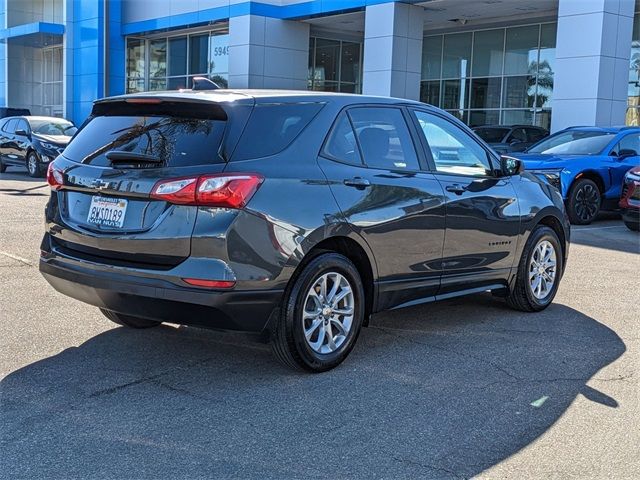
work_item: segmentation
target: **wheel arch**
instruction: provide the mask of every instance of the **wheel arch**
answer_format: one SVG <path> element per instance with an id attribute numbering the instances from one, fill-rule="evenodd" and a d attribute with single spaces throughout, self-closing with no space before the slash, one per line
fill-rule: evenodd
<path id="1" fill-rule="evenodd" d="M 545 214 L 538 218 L 534 228 L 540 225 L 546 226 L 550 228 L 555 232 L 559 239 L 562 250 L 563 266 L 563 272 L 565 267 L 568 254 L 568 245 L 569 239 L 562 222 L 558 217 L 550 213 Z"/>
<path id="2" fill-rule="evenodd" d="M 291 286 L 301 270 L 314 258 L 323 253 L 332 252 L 338 253 L 346 257 L 354 264 L 360 275 L 362 281 L 365 294 L 365 321 L 364 325 L 368 325 L 368 319 L 373 310 L 375 303 L 377 293 L 375 287 L 375 282 L 377 278 L 377 267 L 372 253 L 364 241 L 356 236 L 352 233 L 343 232 L 343 233 L 318 239 L 314 242 L 308 241 L 305 247 L 305 255 L 298 264 L 289 282 Z"/>
<path id="3" fill-rule="evenodd" d="M 593 181 L 597 186 L 600 192 L 601 197 L 603 197 L 606 190 L 605 180 L 601 174 L 595 170 L 590 169 L 579 172 L 573 179 L 567 191 L 569 194 L 577 182 L 583 179 L 588 179 Z"/>

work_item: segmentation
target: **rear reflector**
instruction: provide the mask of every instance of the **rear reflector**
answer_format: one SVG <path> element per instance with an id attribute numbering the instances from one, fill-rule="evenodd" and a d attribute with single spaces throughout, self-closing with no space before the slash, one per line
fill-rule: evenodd
<path id="1" fill-rule="evenodd" d="M 203 279 L 183 278 L 182 280 L 189 285 L 208 288 L 221 289 L 227 289 L 231 288 L 235 286 L 235 281 L 208 280 Z"/>
<path id="2" fill-rule="evenodd" d="M 64 179 L 62 170 L 56 167 L 55 162 L 51 162 L 48 166 L 47 173 L 47 182 L 52 190 L 58 190 L 62 188 L 64 184 Z"/>
<path id="3" fill-rule="evenodd" d="M 177 204 L 201 206 L 207 206 L 240 209 L 245 206 L 264 180 L 262 176 L 256 174 L 234 173 L 227 174 L 205 175 L 197 177 L 180 178 L 158 181 L 151 192 L 151 197 L 157 199 Z"/>

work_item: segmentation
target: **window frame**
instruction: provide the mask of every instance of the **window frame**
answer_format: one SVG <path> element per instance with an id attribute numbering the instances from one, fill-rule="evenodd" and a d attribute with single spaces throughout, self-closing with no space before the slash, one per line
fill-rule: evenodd
<path id="1" fill-rule="evenodd" d="M 351 119 L 347 112 L 348 106 L 340 110 L 334 119 L 323 142 L 318 156 L 345 165 L 359 167 L 367 167 L 363 160 L 359 145 L 356 136 L 355 130 Z M 333 135 L 343 114 L 350 126 L 353 134 L 357 151 L 357 155 L 361 163 L 351 163 L 331 155 L 327 150 L 327 146 Z"/>
<path id="2" fill-rule="evenodd" d="M 474 179 L 487 178 L 499 178 L 499 160 L 493 152 L 477 141 L 471 129 L 466 125 L 459 121 L 455 122 L 438 112 L 416 106 L 412 106 L 408 108 L 413 123 L 419 137 L 429 168 L 429 172 L 435 175 L 444 175 Z M 466 133 L 468 137 L 482 149 L 487 155 L 491 173 L 483 175 L 472 175 L 461 173 L 445 172 L 438 170 L 425 134 L 420 126 L 417 116 L 414 112 L 417 111 L 437 117 Z"/>
<path id="3" fill-rule="evenodd" d="M 407 111 L 406 105 L 400 104 L 372 104 L 364 103 L 349 106 L 344 108 L 350 121 L 356 139 L 356 143 L 363 163 L 363 167 L 373 170 L 382 170 L 397 173 L 416 173 L 428 171 L 428 164 L 421 149 L 416 142 L 416 132 L 411 118 Z M 384 168 L 375 166 L 368 165 L 361 148 L 358 136 L 349 112 L 359 108 L 368 108 L 395 109 L 399 110 L 401 114 L 408 131 L 418 164 L 418 169 L 409 168 L 403 169 Z"/>
<path id="4" fill-rule="evenodd" d="M 16 129 L 14 126 L 13 131 L 8 131 L 10 130 L 6 129 L 12 122 L 18 123 L 18 118 L 14 117 L 10 118 L 5 121 L 2 127 L 2 131 L 8 134 L 9 135 L 15 135 L 15 131 Z"/>
<path id="5" fill-rule="evenodd" d="M 17 125 L 16 130 L 22 129 L 23 130 L 27 133 L 27 135 L 31 134 L 31 128 L 30 124 L 27 120 L 23 118 L 19 118 L 18 121 Z M 21 125 L 25 126 L 21 128 L 17 128 Z"/>
<path id="6" fill-rule="evenodd" d="M 637 135 L 639 138 L 639 144 L 640 142 L 640 132 L 629 132 L 618 139 L 615 143 L 609 150 L 609 156 L 613 156 L 612 153 L 616 153 L 615 157 L 619 156 L 620 145 L 622 141 L 629 137 L 633 135 Z M 640 156 L 640 152 L 636 152 L 639 154 Z"/>

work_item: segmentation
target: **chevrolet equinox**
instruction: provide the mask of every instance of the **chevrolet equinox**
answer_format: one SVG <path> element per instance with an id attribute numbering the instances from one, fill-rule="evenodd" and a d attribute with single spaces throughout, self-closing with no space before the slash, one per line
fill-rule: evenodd
<path id="1" fill-rule="evenodd" d="M 48 168 L 47 179 L 52 191 L 46 210 L 46 230 L 41 247 L 40 271 L 57 291 L 99 308 L 108 319 L 133 328 L 147 328 L 166 322 L 253 333 L 272 344 L 274 353 L 285 365 L 313 372 L 325 371 L 339 365 L 353 348 L 360 331 L 373 313 L 489 290 L 516 309 L 531 312 L 546 308 L 555 296 L 568 254 L 569 227 L 559 190 L 524 171 L 518 159 L 499 157 L 461 122 L 433 106 L 401 99 L 310 92 L 218 90 L 131 94 L 99 100 L 64 152 Z"/>

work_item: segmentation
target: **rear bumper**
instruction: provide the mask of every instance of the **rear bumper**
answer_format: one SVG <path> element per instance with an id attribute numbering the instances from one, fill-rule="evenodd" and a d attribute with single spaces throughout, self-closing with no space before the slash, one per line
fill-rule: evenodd
<path id="1" fill-rule="evenodd" d="M 172 282 L 175 277 L 172 271 L 156 271 L 121 268 L 88 262 L 61 255 L 43 241 L 43 250 L 39 268 L 45 279 L 59 292 L 86 303 L 117 312 L 164 322 L 198 326 L 207 328 L 258 333 L 263 332 L 272 313 L 279 304 L 283 294 L 283 290 L 217 291 L 193 287 L 181 287 Z"/>

